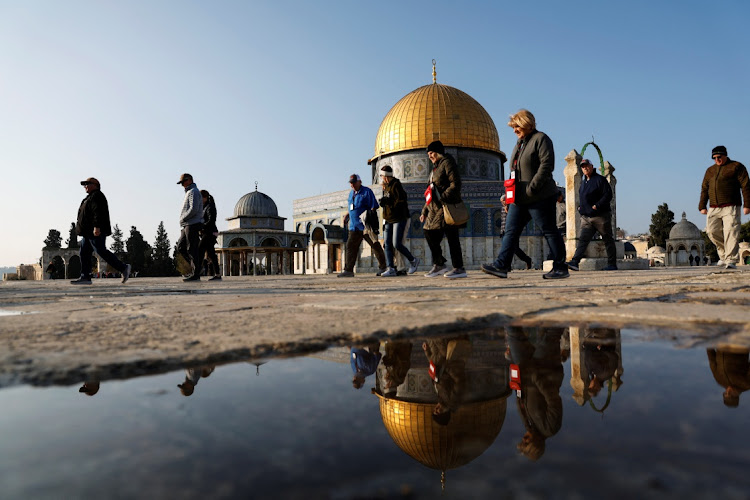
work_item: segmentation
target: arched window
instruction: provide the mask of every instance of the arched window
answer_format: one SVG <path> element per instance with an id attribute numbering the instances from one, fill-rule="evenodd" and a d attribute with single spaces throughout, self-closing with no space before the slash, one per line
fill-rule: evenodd
<path id="1" fill-rule="evenodd" d="M 498 209 L 493 212 L 492 219 L 493 223 L 492 228 L 492 235 L 502 235 L 502 226 L 504 218 L 504 209 Z"/>
<path id="2" fill-rule="evenodd" d="M 472 223 L 473 235 L 478 236 L 483 236 L 487 234 L 486 227 L 486 216 L 484 210 L 478 210 L 473 213 L 472 218 Z"/>

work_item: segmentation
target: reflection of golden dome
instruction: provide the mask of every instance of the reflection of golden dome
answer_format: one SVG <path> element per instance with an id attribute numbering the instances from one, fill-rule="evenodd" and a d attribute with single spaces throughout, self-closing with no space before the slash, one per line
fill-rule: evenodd
<path id="1" fill-rule="evenodd" d="M 406 95 L 393 106 L 382 121 L 376 138 L 375 149 L 375 157 L 399 151 L 426 148 L 432 141 L 439 140 L 446 146 L 453 146 L 482 149 L 500 153 L 500 144 L 497 130 L 492 119 L 482 106 L 469 95 L 455 88 L 440 84 L 434 83 L 419 88 Z"/>
<path id="2" fill-rule="evenodd" d="M 442 426 L 435 423 L 431 417 L 435 404 L 413 403 L 385 398 L 376 393 L 380 400 L 381 417 L 390 436 L 399 448 L 424 465 L 433 469 L 444 471 L 465 465 L 479 456 L 492 444 L 502 428 L 506 412 L 506 397 L 463 405 L 454 413 L 448 425 Z"/>

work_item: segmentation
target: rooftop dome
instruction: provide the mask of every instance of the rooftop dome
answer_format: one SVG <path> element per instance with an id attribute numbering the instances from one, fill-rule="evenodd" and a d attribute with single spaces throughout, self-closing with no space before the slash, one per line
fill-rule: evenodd
<path id="1" fill-rule="evenodd" d="M 375 142 L 374 157 L 401 151 L 426 148 L 432 141 L 439 140 L 446 146 L 473 148 L 500 152 L 500 144 L 497 130 L 491 117 L 481 105 L 469 95 L 458 89 L 440 84 L 434 83 L 416 89 L 399 100 L 386 115 L 381 124 Z"/>
<path id="2" fill-rule="evenodd" d="M 278 217 L 278 212 L 276 204 L 270 197 L 263 193 L 258 191 L 256 186 L 256 191 L 248 193 L 240 198 L 236 204 L 234 210 L 233 217 Z"/>
<path id="3" fill-rule="evenodd" d="M 669 235 L 669 239 L 684 239 L 701 240 L 702 236 L 701 232 L 696 225 L 686 220 L 686 212 L 683 212 L 681 221 L 674 225 L 671 230 Z"/>

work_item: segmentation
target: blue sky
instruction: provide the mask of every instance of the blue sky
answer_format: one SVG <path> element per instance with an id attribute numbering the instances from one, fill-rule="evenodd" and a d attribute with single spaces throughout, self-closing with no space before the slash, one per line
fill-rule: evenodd
<path id="1" fill-rule="evenodd" d="M 0 204 L 0 266 L 37 262 L 49 228 L 66 233 L 85 194 L 78 181 L 95 175 L 109 200 L 112 220 L 126 232 L 135 225 L 150 243 L 161 220 L 175 243 L 182 195 L 177 179 L 185 170 L 216 197 L 222 230 L 237 200 L 259 183 L 259 190 L 274 198 L 291 231 L 292 200 L 346 188 L 350 172 L 367 173 L 379 124 L 390 108 L 406 93 L 431 82 L 431 59 L 437 59 L 438 82 L 461 89 L 481 103 L 497 124 L 502 149 L 509 153 L 516 138 L 506 125 L 508 115 L 524 107 L 536 114 L 538 127 L 553 139 L 557 158 L 554 178 L 563 183 L 564 155 L 595 137 L 618 177 L 618 225 L 631 233 L 646 232 L 657 206 L 666 201 L 679 219 L 682 211 L 702 229 L 706 222 L 697 209 L 700 183 L 714 145 L 726 144 L 730 157 L 750 165 L 750 59 L 746 34 L 750 4 L 740 1 L 518 2 L 385 1 L 381 2 L 205 1 L 0 1 L 0 168 L 4 195 Z"/>

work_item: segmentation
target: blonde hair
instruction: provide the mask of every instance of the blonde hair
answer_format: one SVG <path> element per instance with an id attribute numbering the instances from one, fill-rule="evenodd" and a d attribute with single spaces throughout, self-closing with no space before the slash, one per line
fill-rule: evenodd
<path id="1" fill-rule="evenodd" d="M 536 124 L 534 115 L 529 111 L 525 109 L 521 109 L 516 113 L 510 116 L 510 120 L 507 125 L 512 128 L 517 126 L 526 132 L 530 132 L 536 129 Z"/>

